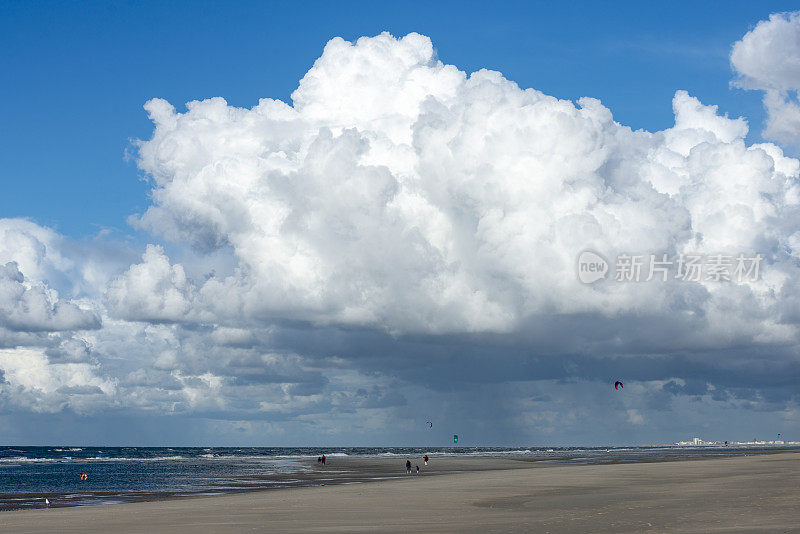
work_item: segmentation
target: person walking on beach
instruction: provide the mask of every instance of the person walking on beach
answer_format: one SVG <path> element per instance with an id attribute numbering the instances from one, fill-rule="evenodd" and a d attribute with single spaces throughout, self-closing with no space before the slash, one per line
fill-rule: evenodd
<path id="1" fill-rule="evenodd" d="M 407 460 L 406 464 L 407 474 L 410 474 L 411 472 L 411 464 L 410 460 Z"/>
<path id="2" fill-rule="evenodd" d="M 424 464 L 427 468 L 429 458 L 428 455 L 423 456 Z"/>
<path id="3" fill-rule="evenodd" d="M 416 465 L 416 474 L 418 475 L 420 471 L 420 469 L 418 465 Z"/>
<path id="4" fill-rule="evenodd" d="M 326 456 L 323 454 L 321 458 L 321 462 L 323 466 L 326 464 Z"/>

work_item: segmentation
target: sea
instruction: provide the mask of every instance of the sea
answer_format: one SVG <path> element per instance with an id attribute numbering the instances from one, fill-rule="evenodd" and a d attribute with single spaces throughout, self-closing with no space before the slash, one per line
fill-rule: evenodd
<path id="1" fill-rule="evenodd" d="M 646 461 L 739 454 L 767 450 L 794 450 L 790 447 L 770 446 L 686 447 L 666 446 L 625 447 L 442 447 L 438 448 L 410 447 L 255 448 L 177 447 L 72 447 L 68 446 L 32 447 L 0 446 L 0 511 L 43 508 L 46 499 L 54 506 L 85 506 L 203 495 L 210 495 L 293 486 L 319 485 L 325 472 L 315 468 L 317 458 L 324 453 L 331 465 L 340 457 L 367 457 L 398 458 L 398 472 L 403 469 L 406 458 L 461 456 L 517 457 L 561 464 L 596 464 L 626 461 Z"/>

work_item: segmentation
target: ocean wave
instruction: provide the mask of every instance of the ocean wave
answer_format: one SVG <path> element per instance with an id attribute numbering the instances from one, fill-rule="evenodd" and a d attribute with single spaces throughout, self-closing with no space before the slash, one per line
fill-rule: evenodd
<path id="1" fill-rule="evenodd" d="M 208 460 L 226 460 L 249 461 L 272 462 L 279 460 L 308 460 L 318 457 L 315 455 L 236 455 L 231 455 L 211 453 L 205 453 L 192 458 L 200 458 Z"/>
<path id="2" fill-rule="evenodd" d="M 181 460 L 188 459 L 191 457 L 181 456 L 138 457 L 108 457 L 96 456 L 84 458 L 67 456 L 65 457 L 52 457 L 48 458 L 38 457 L 24 457 L 19 456 L 15 457 L 0 458 L 0 462 L 5 463 L 75 463 L 98 462 L 119 462 L 160 461 Z"/>
<path id="3" fill-rule="evenodd" d="M 135 462 L 142 461 L 169 461 L 190 459 L 193 457 L 180 455 L 176 455 L 172 456 L 144 457 L 105 457 L 97 456 L 79 459 L 81 461 L 93 461 L 102 462 L 106 461 L 110 462 L 121 461 L 131 461 Z"/>
<path id="4" fill-rule="evenodd" d="M 515 455 L 530 454 L 535 452 L 530 449 L 517 449 L 519 450 L 489 451 L 471 451 L 467 453 L 461 453 L 469 456 L 492 456 Z M 462 455 L 457 453 L 454 455 Z"/>
<path id="5" fill-rule="evenodd" d="M 60 458 L 39 458 L 17 457 L 11 457 L 7 458 L 0 458 L 0 462 L 7 463 L 18 463 L 49 462 L 63 460 Z"/>

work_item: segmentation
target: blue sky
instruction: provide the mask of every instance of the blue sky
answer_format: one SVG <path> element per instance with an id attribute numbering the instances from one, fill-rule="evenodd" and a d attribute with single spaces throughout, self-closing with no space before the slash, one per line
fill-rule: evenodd
<path id="1" fill-rule="evenodd" d="M 800 16 L 789 2 L 668 3 L 627 2 L 556 5 L 552 2 L 126 3 L 0 3 L 0 433 L 10 443 L 185 445 L 445 445 L 456 432 L 466 445 L 616 444 L 670 442 L 697 436 L 725 440 L 800 436 L 800 268 Z M 761 277 L 740 281 L 580 282 L 574 268 L 585 249 L 604 255 L 762 254 Z"/>
<path id="2" fill-rule="evenodd" d="M 348 40 L 387 31 L 399 36 L 414 31 L 431 37 L 441 60 L 469 73 L 482 68 L 496 69 L 523 87 L 532 87 L 560 98 L 597 97 L 613 111 L 616 120 L 631 127 L 659 131 L 674 122 L 669 100 L 677 88 L 686 90 L 732 116 L 746 116 L 751 124 L 751 138 L 757 139 L 763 113 L 758 94 L 730 88 L 731 70 L 728 58 L 731 44 L 767 14 L 796 8 L 793 2 L 741 2 L 718 3 L 676 2 L 660 5 L 648 2 L 557 4 L 550 2 L 385 2 L 311 3 L 304 8 L 293 3 L 209 2 L 4 2 L 0 3 L 0 70 L 5 81 L 0 86 L 0 121 L 0 159 L 3 163 L 4 194 L 0 198 L 0 211 L 4 216 L 27 217 L 74 237 L 93 235 L 105 227 L 130 234 L 125 218 L 146 209 L 148 188 L 132 160 L 124 158 L 132 139 L 148 137 L 152 128 L 141 106 L 152 97 L 162 97 L 179 107 L 187 101 L 223 96 L 231 105 L 251 107 L 264 95 L 287 100 L 328 39 L 339 35 Z"/>

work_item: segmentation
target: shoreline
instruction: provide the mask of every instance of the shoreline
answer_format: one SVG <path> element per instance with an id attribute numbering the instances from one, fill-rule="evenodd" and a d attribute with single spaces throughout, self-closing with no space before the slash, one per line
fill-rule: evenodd
<path id="1" fill-rule="evenodd" d="M 328 458 L 328 465 L 321 467 L 308 457 L 297 461 L 303 468 L 280 475 L 274 473 L 252 476 L 226 476 L 229 486 L 224 489 L 202 489 L 195 491 L 140 491 L 123 494 L 111 491 L 77 490 L 65 493 L 0 493 L 4 501 L 42 501 L 41 505 L 0 505 L 0 516 L 11 513 L 70 508 L 79 508 L 190 499 L 278 491 L 301 488 L 372 483 L 418 476 L 430 477 L 465 472 L 561 467 L 574 468 L 585 466 L 680 462 L 789 453 L 800 453 L 800 448 L 720 450 L 705 450 L 700 454 L 688 456 L 644 456 L 633 458 L 587 458 L 568 456 L 539 456 L 480 454 L 472 455 L 432 456 L 429 468 L 421 467 L 420 475 L 406 475 L 404 464 L 407 457 L 422 464 L 422 460 L 411 455 L 381 456 L 336 456 Z M 78 494 L 91 495 L 91 502 L 77 502 L 63 498 Z M 43 502 L 46 496 L 52 504 L 47 508 Z M 253 484 L 262 480 L 263 486 Z M 235 487 L 239 480 L 241 487 Z"/>
<path id="2" fill-rule="evenodd" d="M 552 465 L 508 459 L 484 458 L 450 459 L 437 475 L 402 475 L 396 480 L 377 480 L 367 484 L 343 483 L 323 486 L 288 488 L 281 491 L 261 490 L 206 497 L 177 498 L 104 506 L 84 506 L 0 513 L 0 532 L 111 532 L 118 534 L 170 531 L 175 533 L 261 531 L 286 532 L 349 532 L 361 530 L 447 532 L 588 532 L 664 532 L 757 531 L 800 532 L 800 451 L 768 453 L 674 461 L 576 465 Z M 371 467 L 353 459 L 351 466 Z"/>

